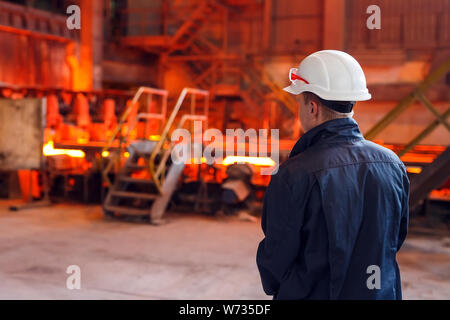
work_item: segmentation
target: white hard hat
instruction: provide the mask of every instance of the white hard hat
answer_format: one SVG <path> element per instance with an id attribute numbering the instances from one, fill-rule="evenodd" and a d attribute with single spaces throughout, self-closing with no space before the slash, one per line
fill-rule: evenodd
<path id="1" fill-rule="evenodd" d="M 350 55 L 344 52 L 335 50 L 322 50 L 314 53 L 306 57 L 300 64 L 298 68 L 291 68 L 288 79 L 292 82 L 290 86 L 284 88 L 285 91 L 296 95 L 307 91 L 315 94 L 324 100 L 343 101 L 363 101 L 371 99 L 371 95 L 366 86 L 366 81 L 364 73 L 359 63 Z"/>

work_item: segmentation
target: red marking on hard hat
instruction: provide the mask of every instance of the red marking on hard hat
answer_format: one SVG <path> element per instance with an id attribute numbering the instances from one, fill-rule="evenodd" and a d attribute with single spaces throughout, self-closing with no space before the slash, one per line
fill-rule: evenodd
<path id="1" fill-rule="evenodd" d="M 309 84 L 309 82 L 303 78 L 294 73 L 291 73 L 291 80 L 300 80 L 306 83 L 307 84 Z"/>

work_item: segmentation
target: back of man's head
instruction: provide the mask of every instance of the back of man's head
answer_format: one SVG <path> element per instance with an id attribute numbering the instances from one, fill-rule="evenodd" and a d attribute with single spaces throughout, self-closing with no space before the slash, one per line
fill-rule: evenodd
<path id="1" fill-rule="evenodd" d="M 313 100 L 321 109 L 321 122 L 337 119 L 344 118 L 352 118 L 353 114 L 354 114 L 353 109 L 354 104 L 355 106 L 355 101 L 334 101 L 321 99 L 320 97 L 315 94 L 311 92 L 303 92 L 303 96 L 305 104 L 309 104 Z"/>

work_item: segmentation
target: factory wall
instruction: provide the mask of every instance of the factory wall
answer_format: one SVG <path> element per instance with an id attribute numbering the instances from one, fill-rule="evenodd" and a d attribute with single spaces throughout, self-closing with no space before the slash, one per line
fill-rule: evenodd
<path id="1" fill-rule="evenodd" d="M 0 82 L 8 85 L 46 87 L 71 88 L 71 73 L 70 66 L 66 58 L 66 43 L 50 40 L 42 39 L 21 34 L 0 31 L 0 64 Z"/>

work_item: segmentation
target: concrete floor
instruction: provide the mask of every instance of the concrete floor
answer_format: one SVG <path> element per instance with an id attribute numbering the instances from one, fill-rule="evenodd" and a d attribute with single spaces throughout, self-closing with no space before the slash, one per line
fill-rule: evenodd
<path id="1" fill-rule="evenodd" d="M 13 212 L 7 210 L 12 201 L 0 201 L 0 299 L 267 299 L 261 287 L 255 263 L 255 252 L 262 235 L 259 224 L 232 219 L 225 221 L 199 215 L 169 214 L 170 223 L 158 227 L 142 224 L 113 221 L 103 219 L 100 206 L 64 205 L 54 205 L 50 207 Z M 450 239 L 409 237 L 399 255 L 405 299 L 450 299 Z M 70 265 L 78 265 L 81 269 L 81 290 L 67 290 L 66 285 L 66 268 Z"/>

